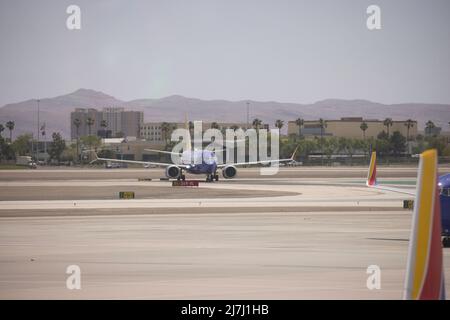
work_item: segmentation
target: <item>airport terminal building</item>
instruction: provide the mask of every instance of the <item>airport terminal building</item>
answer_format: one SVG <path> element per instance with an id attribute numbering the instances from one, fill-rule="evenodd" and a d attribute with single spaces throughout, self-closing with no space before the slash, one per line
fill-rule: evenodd
<path id="1" fill-rule="evenodd" d="M 329 136 L 361 139 L 365 136 L 367 138 L 375 138 L 383 131 L 388 131 L 382 120 L 370 119 L 364 119 L 361 117 L 346 117 L 339 120 L 326 120 L 326 127 L 323 129 L 322 136 Z M 288 135 L 302 135 L 306 137 L 321 136 L 321 128 L 319 120 L 305 120 L 302 127 L 298 126 L 295 121 L 288 121 Z M 390 134 L 398 130 L 403 136 L 412 138 L 418 136 L 418 128 L 417 121 L 411 122 L 408 131 L 407 121 L 393 121 L 392 125 L 389 129 Z M 364 133 L 361 127 L 362 122 L 367 124 L 367 128 Z"/>
<path id="2" fill-rule="evenodd" d="M 141 138 L 153 143 L 158 144 L 165 144 L 165 139 L 167 134 L 170 135 L 170 132 L 176 129 L 181 128 L 185 128 L 187 124 L 179 122 L 147 122 L 142 124 L 140 130 Z M 202 122 L 202 130 L 204 131 L 211 128 L 216 128 L 220 130 L 223 130 L 228 128 L 233 129 L 244 128 L 244 129 L 248 126 L 243 123 L 229 123 L 207 122 Z M 165 130 L 169 130 L 166 134 Z M 166 138 L 170 139 L 170 136 Z M 163 128 L 166 126 L 167 129 Z"/>
<path id="3" fill-rule="evenodd" d="M 124 136 L 139 137 L 141 125 L 143 122 L 143 111 L 127 111 L 123 108 L 104 108 L 100 111 L 93 108 L 76 108 L 71 114 L 71 139 L 77 139 L 77 137 L 85 136 L 90 134 L 99 136 L 105 138 L 114 137 L 121 133 Z M 75 124 L 75 119 L 81 120 L 78 129 Z M 88 119 L 92 119 L 93 123 L 89 127 L 88 123 Z M 102 126 L 102 122 L 106 126 Z"/>

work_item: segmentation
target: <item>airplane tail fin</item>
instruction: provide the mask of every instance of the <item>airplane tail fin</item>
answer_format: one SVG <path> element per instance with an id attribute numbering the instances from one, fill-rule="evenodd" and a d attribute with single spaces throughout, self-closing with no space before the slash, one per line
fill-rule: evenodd
<path id="1" fill-rule="evenodd" d="M 376 175 L 376 151 L 373 151 L 371 155 L 370 163 L 369 166 L 368 175 L 367 179 L 366 184 L 368 187 L 374 186 L 377 184 Z"/>
<path id="2" fill-rule="evenodd" d="M 406 299 L 420 300 L 437 299 L 445 299 L 445 288 L 443 266 L 443 258 L 441 238 L 441 214 L 438 187 L 437 186 L 437 153 L 435 149 L 425 151 L 421 154 L 420 159 L 415 202 L 412 223 L 412 229 L 409 244 L 408 258 L 405 282 L 404 297 Z"/>

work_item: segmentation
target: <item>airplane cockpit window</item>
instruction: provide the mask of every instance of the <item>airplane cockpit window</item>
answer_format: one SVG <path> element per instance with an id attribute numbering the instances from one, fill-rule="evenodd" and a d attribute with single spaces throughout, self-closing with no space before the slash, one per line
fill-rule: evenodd
<path id="1" fill-rule="evenodd" d="M 448 197 L 450 197 L 450 188 L 448 187 L 446 188 L 442 188 L 441 191 L 441 195 Z"/>
<path id="2" fill-rule="evenodd" d="M 218 160 L 213 152 L 206 152 L 206 150 L 203 154 L 203 159 L 204 163 L 208 164 L 212 164 Z"/>

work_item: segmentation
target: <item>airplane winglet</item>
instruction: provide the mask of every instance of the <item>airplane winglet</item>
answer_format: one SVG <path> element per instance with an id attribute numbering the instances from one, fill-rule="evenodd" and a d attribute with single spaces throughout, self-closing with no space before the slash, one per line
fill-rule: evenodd
<path id="1" fill-rule="evenodd" d="M 91 164 L 99 160 L 99 158 L 95 150 L 85 150 L 81 152 L 84 153 L 89 152 L 94 154 L 94 159 L 88 163 Z"/>
<path id="2" fill-rule="evenodd" d="M 443 257 L 441 239 L 441 213 L 438 188 L 437 185 L 437 153 L 435 149 L 425 151 L 421 154 L 420 159 L 417 186 L 408 255 L 404 294 L 405 299 L 421 300 L 434 299 L 445 299 L 445 288 L 443 268 Z"/>
<path id="3" fill-rule="evenodd" d="M 368 187 L 373 186 L 374 186 L 377 184 L 376 175 L 376 151 L 373 151 L 371 155 L 371 156 L 368 173 L 366 184 Z"/>
<path id="4" fill-rule="evenodd" d="M 290 160 L 294 160 L 296 153 L 299 147 L 299 146 L 298 144 L 294 151 L 290 159 Z"/>

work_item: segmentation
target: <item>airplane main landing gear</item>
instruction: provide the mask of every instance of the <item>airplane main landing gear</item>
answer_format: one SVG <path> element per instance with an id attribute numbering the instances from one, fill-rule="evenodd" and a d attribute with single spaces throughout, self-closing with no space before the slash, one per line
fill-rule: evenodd
<path id="1" fill-rule="evenodd" d="M 207 174 L 206 181 L 207 182 L 213 182 L 214 180 L 217 181 L 219 180 L 219 178 L 218 174 Z"/>
<path id="2" fill-rule="evenodd" d="M 446 248 L 450 247 L 450 238 L 449 236 L 445 236 L 444 238 L 443 236 L 442 243 L 443 247 Z"/>

